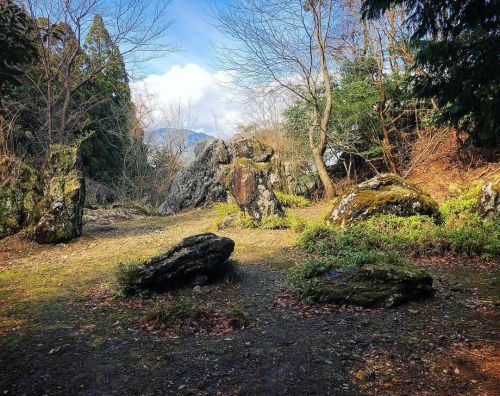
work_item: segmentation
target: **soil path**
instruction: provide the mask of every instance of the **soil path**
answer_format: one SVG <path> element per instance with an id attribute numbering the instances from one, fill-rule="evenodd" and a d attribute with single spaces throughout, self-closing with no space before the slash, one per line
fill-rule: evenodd
<path id="1" fill-rule="evenodd" d="M 182 292 L 201 301 L 222 306 L 237 304 L 244 309 L 252 324 L 247 329 L 218 335 L 194 334 L 171 338 L 157 331 L 146 330 L 138 324 L 145 306 L 119 303 L 104 298 L 113 285 L 113 269 L 119 261 L 145 258 L 164 250 L 184 236 L 213 229 L 213 213 L 204 209 L 166 218 L 137 219 L 110 225 L 89 225 L 82 238 L 71 244 L 48 247 L 35 245 L 14 237 L 0 242 L 0 393 L 17 395 L 204 394 L 420 394 L 498 394 L 498 314 L 493 296 L 498 292 L 498 263 L 480 260 L 438 259 L 419 260 L 418 264 L 435 275 L 436 296 L 432 299 L 389 310 L 365 310 L 331 306 L 308 307 L 294 301 L 286 294 L 286 270 L 298 257 L 292 246 L 297 236 L 292 231 L 248 230 L 233 229 L 220 232 L 236 240 L 235 258 L 241 263 L 239 282 L 211 288 L 201 295 L 189 290 Z"/>

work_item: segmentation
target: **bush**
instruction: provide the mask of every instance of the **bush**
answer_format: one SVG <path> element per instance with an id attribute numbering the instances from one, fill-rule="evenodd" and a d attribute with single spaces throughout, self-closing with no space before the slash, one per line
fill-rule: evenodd
<path id="1" fill-rule="evenodd" d="M 240 216 L 242 213 L 239 208 L 237 204 L 233 203 L 215 203 L 213 206 L 216 214 L 215 225 L 217 229 L 227 228 L 230 225 L 236 225 L 235 222 L 241 221 Z"/>
<path id="2" fill-rule="evenodd" d="M 496 218 L 489 220 L 482 220 L 477 210 L 477 204 L 481 185 L 477 183 L 471 186 L 468 190 L 463 191 L 456 197 L 449 199 L 442 204 L 441 210 L 443 218 L 442 235 L 448 241 L 451 252 L 464 255 L 475 255 L 479 254 L 490 257 L 496 257 L 500 256 L 500 219 Z"/>
<path id="3" fill-rule="evenodd" d="M 277 191 L 275 191 L 275 195 L 278 200 L 283 207 L 293 208 L 297 208 L 310 206 L 311 202 L 311 201 L 301 196 L 292 194 L 288 194 Z"/>
<path id="4" fill-rule="evenodd" d="M 186 320 L 195 320 L 204 316 L 208 313 L 200 307 L 194 299 L 186 297 L 183 297 L 173 302 L 160 301 L 153 304 L 146 312 L 144 319 L 147 321 L 155 321 L 165 323 L 171 320 L 179 319 Z"/>
<path id="5" fill-rule="evenodd" d="M 124 297 L 131 296 L 137 294 L 141 292 L 136 286 L 139 275 L 139 262 L 135 261 L 130 261 L 123 263 L 119 263 L 115 270 L 115 274 L 117 286 L 116 295 L 118 297 Z"/>
<path id="6" fill-rule="evenodd" d="M 235 227 L 240 226 L 244 228 L 282 229 L 290 228 L 290 221 L 288 216 L 271 216 L 263 218 L 261 221 L 254 220 L 253 218 L 241 211 L 237 205 L 232 203 L 216 203 L 214 207 L 216 214 L 215 226 L 219 229 L 226 228 L 231 226 Z"/>

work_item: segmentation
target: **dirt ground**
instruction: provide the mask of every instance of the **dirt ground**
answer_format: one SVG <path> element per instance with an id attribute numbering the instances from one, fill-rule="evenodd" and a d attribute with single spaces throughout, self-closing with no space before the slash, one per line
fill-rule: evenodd
<path id="1" fill-rule="evenodd" d="M 214 214 L 209 210 L 195 210 L 170 217 L 139 218 L 108 225 L 91 224 L 85 227 L 83 236 L 73 243 L 54 246 L 39 246 L 14 236 L 0 241 L 0 393 L 8 395 L 81 395 L 135 394 L 140 395 L 187 394 L 200 395 L 341 394 L 500 395 L 498 319 L 498 262 L 447 257 L 418 259 L 416 263 L 434 275 L 436 292 L 434 298 L 393 309 L 371 310 L 329 305 L 308 306 L 295 301 L 287 291 L 286 271 L 301 254 L 292 247 L 298 235 L 289 230 L 251 230 L 231 229 L 218 232 L 236 240 L 235 258 L 240 264 L 238 281 L 209 287 L 201 293 L 189 289 L 179 292 L 205 304 L 220 307 L 236 304 L 245 311 L 250 324 L 242 329 L 212 334 L 200 331 L 174 335 L 144 326 L 141 321 L 149 301 L 121 301 L 111 298 L 114 282 L 113 270 L 120 261 L 143 259 L 166 250 L 185 236 L 213 230 Z M 310 217 L 322 209 L 305 209 L 302 214 Z"/>

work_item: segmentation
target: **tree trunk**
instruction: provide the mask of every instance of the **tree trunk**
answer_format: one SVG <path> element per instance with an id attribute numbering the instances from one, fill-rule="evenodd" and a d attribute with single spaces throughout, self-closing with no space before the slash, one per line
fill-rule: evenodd
<path id="1" fill-rule="evenodd" d="M 326 198 L 330 200 L 336 196 L 334 185 L 328 173 L 323 157 L 323 152 L 318 149 L 313 149 L 313 156 L 317 169 L 319 177 L 325 189 Z"/>

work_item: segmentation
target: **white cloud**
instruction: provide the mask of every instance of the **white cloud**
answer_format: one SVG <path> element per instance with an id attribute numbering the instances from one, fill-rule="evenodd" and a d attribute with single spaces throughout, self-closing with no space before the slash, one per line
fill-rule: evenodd
<path id="1" fill-rule="evenodd" d="M 188 64 L 184 66 L 175 65 L 162 75 L 151 74 L 142 80 L 131 84 L 134 97 L 136 101 L 145 96 L 153 98 L 156 110 L 152 113 L 152 122 L 154 126 L 166 126 L 164 120 L 165 109 L 179 104 L 189 108 L 189 118 L 188 125 L 181 125 L 184 127 L 217 135 L 228 136 L 233 134 L 238 124 L 242 122 L 244 107 L 236 98 L 235 90 L 230 88 L 233 78 L 228 72 L 220 71 L 212 74 L 202 67 L 196 64 Z"/>

